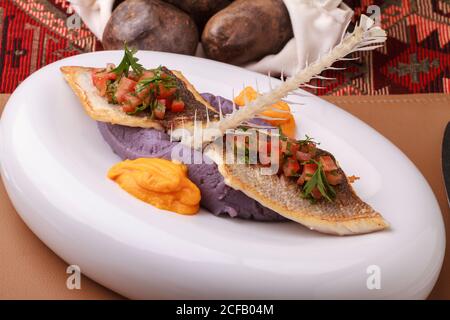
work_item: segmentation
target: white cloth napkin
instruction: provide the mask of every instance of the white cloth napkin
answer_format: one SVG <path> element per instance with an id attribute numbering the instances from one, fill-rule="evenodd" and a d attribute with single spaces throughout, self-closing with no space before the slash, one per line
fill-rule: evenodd
<path id="1" fill-rule="evenodd" d="M 72 7 L 75 11 L 81 18 L 86 25 L 97 38 L 101 40 L 106 25 L 111 15 L 114 2 L 114 0 L 69 0 Z"/>
<path id="2" fill-rule="evenodd" d="M 319 55 L 327 52 L 340 41 L 353 15 L 353 11 L 344 3 L 340 0 L 283 0 L 288 10 L 293 28 L 294 38 L 289 41 L 279 53 L 267 56 L 258 61 L 244 65 L 248 69 L 263 73 L 271 72 L 274 74 L 283 72 L 288 75 L 305 66 L 306 62 L 314 61 Z M 70 0 L 72 6 L 95 36 L 101 39 L 105 27 L 111 14 L 114 0 Z M 204 56 L 200 45 L 195 55 Z"/>

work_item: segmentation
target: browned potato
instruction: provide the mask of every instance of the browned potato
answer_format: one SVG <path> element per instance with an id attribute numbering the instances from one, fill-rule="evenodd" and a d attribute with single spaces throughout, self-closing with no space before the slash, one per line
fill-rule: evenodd
<path id="1" fill-rule="evenodd" d="M 130 46 L 140 49 L 170 52 L 176 53 L 194 55 L 199 40 L 197 28 L 193 20 L 188 14 L 173 6 L 159 0 L 126 0 L 120 4 L 113 12 L 104 30 L 102 43 L 105 49 L 122 49 L 125 41 Z"/>
<path id="2" fill-rule="evenodd" d="M 220 11 L 211 18 L 206 25 L 202 35 L 202 44 L 207 56 L 213 59 L 229 63 L 240 64 L 256 60 L 266 55 L 279 52 L 287 42 L 293 35 L 292 27 L 288 12 L 282 0 L 236 0 L 224 9 Z"/>
<path id="3" fill-rule="evenodd" d="M 113 10 L 121 3 L 125 1 L 123 0 L 114 0 L 113 5 Z"/>
<path id="4" fill-rule="evenodd" d="M 196 22 L 201 31 L 210 17 L 220 10 L 224 8 L 230 4 L 231 0 L 164 0 L 165 2 L 170 3 L 179 8 L 190 14 Z"/>

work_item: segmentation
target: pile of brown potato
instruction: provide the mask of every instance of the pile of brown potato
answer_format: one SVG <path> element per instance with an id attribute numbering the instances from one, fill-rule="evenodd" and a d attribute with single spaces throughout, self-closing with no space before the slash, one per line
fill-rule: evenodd
<path id="1" fill-rule="evenodd" d="M 279 52 L 293 35 L 292 28 L 288 12 L 282 0 L 141 0 L 115 0 L 113 13 L 104 31 L 102 42 L 105 49 L 122 49 L 125 42 L 134 47 L 144 50 L 152 50 L 194 55 L 200 38 L 206 56 L 219 61 L 236 64 L 241 64 L 257 60 L 267 55 Z"/>

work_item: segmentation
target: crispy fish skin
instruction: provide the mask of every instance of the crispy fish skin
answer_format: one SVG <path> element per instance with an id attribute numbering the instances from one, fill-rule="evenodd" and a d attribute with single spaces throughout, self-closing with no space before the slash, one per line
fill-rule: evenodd
<path id="1" fill-rule="evenodd" d="M 284 217 L 304 225 L 310 229 L 329 234 L 340 235 L 353 235 L 373 232 L 389 228 L 389 223 L 369 205 L 360 199 L 356 194 L 347 178 L 340 184 L 334 187 L 337 196 L 332 202 L 322 199 L 316 203 L 312 203 L 307 199 L 302 198 L 300 194 L 301 189 L 294 180 L 287 178 L 283 175 L 262 175 L 258 165 L 235 164 L 225 164 L 218 155 L 217 149 L 213 148 L 208 152 L 214 158 L 220 172 L 224 178 L 226 184 L 235 189 L 243 192 L 249 197 L 254 199 L 264 206 L 271 209 Z M 319 154 L 330 154 L 323 150 L 318 149 Z M 345 177 L 345 173 L 339 168 L 340 173 Z"/>
<path id="2" fill-rule="evenodd" d="M 206 124 L 207 114 L 207 109 L 212 121 L 218 118 L 216 110 L 211 106 L 202 97 L 182 74 L 181 72 L 172 70 L 164 69 L 176 77 L 177 86 L 180 96 L 185 103 L 185 111 L 178 113 L 167 112 L 164 120 L 158 120 L 152 119 L 145 114 L 135 115 L 129 115 L 122 111 L 120 106 L 108 103 L 106 99 L 99 94 L 91 79 L 91 72 L 95 68 L 75 66 L 64 66 L 60 69 L 63 74 L 65 79 L 79 99 L 87 114 L 93 119 L 97 121 L 133 127 L 150 128 L 161 130 L 176 129 L 182 127 L 188 129 L 192 128 L 194 123 L 194 116 L 198 120 Z"/>

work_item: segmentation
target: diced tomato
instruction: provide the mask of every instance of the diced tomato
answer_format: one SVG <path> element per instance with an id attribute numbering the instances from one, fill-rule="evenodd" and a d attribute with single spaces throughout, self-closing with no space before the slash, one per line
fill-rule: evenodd
<path id="1" fill-rule="evenodd" d="M 162 105 L 164 108 L 163 112 L 159 111 L 159 116 L 160 114 L 161 118 L 158 118 L 158 115 L 156 115 L 156 109 L 155 111 L 155 115 L 158 119 L 163 119 L 165 114 L 165 111 L 168 109 L 167 104 L 170 102 L 166 99 L 158 99 L 157 102 L 158 100 L 158 105 Z"/>
<path id="2" fill-rule="evenodd" d="M 128 113 L 134 113 L 136 111 L 136 107 L 126 103 L 122 105 L 122 111 Z"/>
<path id="3" fill-rule="evenodd" d="M 331 185 L 336 185 L 340 184 L 343 180 L 343 178 L 342 174 L 335 172 L 327 172 L 325 173 L 327 181 Z"/>
<path id="4" fill-rule="evenodd" d="M 140 80 L 152 78 L 154 77 L 154 72 L 150 71 L 151 70 L 147 70 L 143 72 L 140 78 Z"/>
<path id="5" fill-rule="evenodd" d="M 284 175 L 288 177 L 297 174 L 300 169 L 300 165 L 298 161 L 293 158 L 288 158 L 286 162 L 284 163 L 283 167 L 283 171 Z"/>
<path id="6" fill-rule="evenodd" d="M 297 151 L 296 154 L 296 158 L 300 161 L 309 161 L 312 157 L 310 153 L 306 153 L 301 151 Z"/>
<path id="7" fill-rule="evenodd" d="M 144 89 L 137 93 L 138 97 L 142 99 L 144 99 L 148 97 L 154 89 L 155 87 L 154 83 L 148 83 L 150 84 L 146 85 Z M 154 77 L 154 73 L 152 71 L 146 70 L 148 71 L 144 71 L 138 81 L 144 80 L 147 79 Z"/>
<path id="8" fill-rule="evenodd" d="M 159 84 L 158 91 L 158 99 L 163 99 L 168 98 L 174 95 L 177 89 L 175 88 L 168 88 L 163 85 L 164 84 Z"/>
<path id="9" fill-rule="evenodd" d="M 313 163 L 307 163 L 303 165 L 303 170 L 301 175 L 297 181 L 297 184 L 302 185 L 307 181 L 309 181 L 314 174 L 316 173 L 318 166 L 317 164 Z"/>
<path id="10" fill-rule="evenodd" d="M 100 69 L 94 69 L 91 75 L 94 86 L 97 88 L 101 96 L 105 96 L 106 94 L 108 82 L 110 80 L 116 80 L 117 76 L 115 73 L 111 72 L 107 72 L 104 70 Z"/>
<path id="11" fill-rule="evenodd" d="M 184 102 L 180 100 L 176 99 L 177 100 L 173 100 L 171 107 L 171 111 L 174 112 L 182 112 L 184 110 L 185 106 Z"/>
<path id="12" fill-rule="evenodd" d="M 108 81 L 106 78 L 102 77 L 93 77 L 93 82 L 98 91 L 101 96 L 105 96 L 106 94 Z"/>
<path id="13" fill-rule="evenodd" d="M 158 101 L 157 105 L 153 111 L 154 113 L 155 118 L 160 119 L 160 120 L 164 119 L 165 113 L 165 109 L 166 111 L 165 105 L 159 102 Z"/>
<path id="14" fill-rule="evenodd" d="M 106 76 L 109 80 L 116 80 L 117 78 L 117 74 L 113 72 L 108 72 Z"/>
<path id="15" fill-rule="evenodd" d="M 301 146 L 300 151 L 307 153 L 309 153 L 313 156 L 315 155 L 316 149 L 316 144 L 313 142 L 305 142 L 307 143 L 302 143 Z"/>
<path id="16" fill-rule="evenodd" d="M 128 103 L 132 105 L 138 106 L 138 104 L 139 106 L 142 102 L 143 101 L 136 96 L 130 93 L 129 93 L 125 95 L 126 101 Z"/>
<path id="17" fill-rule="evenodd" d="M 320 156 L 320 162 L 323 166 L 324 171 L 327 172 L 333 171 L 338 169 L 335 162 L 334 161 L 331 157 L 332 156 Z"/>
<path id="18" fill-rule="evenodd" d="M 281 144 L 281 151 L 285 154 L 289 156 L 295 155 L 297 151 L 298 151 L 300 147 L 298 143 L 289 140 L 287 141 L 282 141 Z"/>
<path id="19" fill-rule="evenodd" d="M 150 105 L 152 101 L 152 96 L 150 95 L 147 96 L 142 99 L 143 104 Z"/>
<path id="20" fill-rule="evenodd" d="M 116 80 L 118 75 L 113 72 L 107 71 L 103 69 L 94 69 L 92 73 L 92 77 L 94 81 L 94 78 L 105 78 L 109 80 Z"/>
<path id="21" fill-rule="evenodd" d="M 140 99 L 144 99 L 148 96 L 150 95 L 150 88 L 151 87 L 147 86 L 146 87 L 142 89 L 142 90 L 137 93 L 137 95 Z"/>
<path id="22" fill-rule="evenodd" d="M 140 81 L 139 80 L 141 76 L 137 74 L 134 72 L 129 72 L 127 76 L 128 79 L 138 82 L 136 81 Z"/>
<path id="23" fill-rule="evenodd" d="M 313 175 L 316 171 L 318 167 L 318 165 L 314 163 L 308 163 L 304 165 L 304 169 L 303 172 L 308 175 Z"/>
<path id="24" fill-rule="evenodd" d="M 117 90 L 115 95 L 118 102 L 121 103 L 125 102 L 126 98 L 126 95 L 131 92 L 134 92 L 137 82 L 126 77 L 122 77 L 118 85 Z"/>
<path id="25" fill-rule="evenodd" d="M 166 101 L 166 108 L 167 110 L 171 110 L 173 99 L 173 97 L 170 97 L 165 99 Z"/>
<path id="26" fill-rule="evenodd" d="M 162 78 L 160 79 L 168 79 L 169 77 L 169 75 L 167 73 L 163 72 L 162 72 L 160 77 Z"/>
<path id="27" fill-rule="evenodd" d="M 130 93 L 126 93 L 124 97 L 125 100 L 123 104 L 122 109 L 125 112 L 134 112 L 139 105 L 142 104 L 142 100 L 135 96 Z M 128 110 L 130 111 L 125 111 Z"/>
<path id="28" fill-rule="evenodd" d="M 321 193 L 317 187 L 315 187 L 311 192 L 312 197 L 317 200 L 318 200 L 322 198 L 322 194 Z"/>
<path id="29" fill-rule="evenodd" d="M 297 151 L 298 151 L 300 147 L 298 143 L 294 143 L 290 142 L 292 143 L 288 144 L 288 148 L 291 155 L 295 155 Z"/>
<path id="30" fill-rule="evenodd" d="M 304 164 L 303 169 L 302 175 L 305 181 L 309 181 L 316 171 L 318 167 L 317 164 L 313 163 L 306 163 L 308 164 Z"/>

